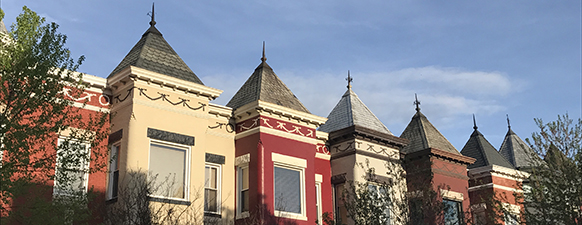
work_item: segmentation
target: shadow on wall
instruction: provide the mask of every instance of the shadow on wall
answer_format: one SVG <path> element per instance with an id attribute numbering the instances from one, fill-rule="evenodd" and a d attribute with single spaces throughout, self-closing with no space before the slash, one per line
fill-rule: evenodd
<path id="1" fill-rule="evenodd" d="M 11 207 L 7 209 L 0 221 L 1 224 L 53 224 L 57 225 L 68 224 L 101 224 L 104 210 L 104 201 L 105 193 L 94 191 L 91 187 L 86 193 L 82 192 L 70 194 L 53 195 L 53 186 L 42 183 L 29 183 L 19 184 L 19 191 L 14 194 L 14 199 L 11 203 Z"/>
<path id="2" fill-rule="evenodd" d="M 251 207 L 248 214 L 248 217 L 241 219 L 237 220 L 236 223 L 238 225 L 296 225 L 297 223 L 295 220 L 277 215 L 269 205 L 265 203 L 266 196 L 261 194 L 259 197 L 262 203 Z M 284 206 L 276 206 L 280 211 L 284 211 Z"/>
<path id="3" fill-rule="evenodd" d="M 168 177 L 157 179 L 157 175 L 137 170 L 139 171 L 128 171 L 119 183 L 119 187 L 116 198 L 108 200 L 103 223 L 111 225 L 125 224 L 129 225 L 138 224 L 209 224 L 213 225 L 230 224 L 234 224 L 234 210 L 227 207 L 221 208 L 221 215 L 218 215 L 204 212 L 204 204 L 203 187 L 197 189 L 193 189 L 192 193 L 196 193 L 188 200 L 176 200 L 176 198 L 172 198 L 152 197 L 155 196 L 173 196 L 177 194 L 176 190 L 183 190 L 182 185 L 178 185 L 172 177 Z"/>

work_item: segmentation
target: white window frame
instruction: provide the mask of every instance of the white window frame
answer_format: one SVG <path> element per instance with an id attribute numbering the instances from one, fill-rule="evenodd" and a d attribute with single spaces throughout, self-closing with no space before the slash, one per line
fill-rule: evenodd
<path id="1" fill-rule="evenodd" d="M 237 188 L 237 219 L 242 218 L 248 217 L 250 208 L 246 211 L 242 211 L 242 192 L 247 190 L 247 194 L 250 189 L 250 187 L 246 189 L 243 189 L 242 184 L 243 179 L 246 179 L 242 176 L 244 175 L 242 171 L 244 169 L 249 170 L 249 166 L 248 163 L 247 163 L 237 166 L 237 184 L 236 182 Z M 246 178 L 248 182 L 249 181 L 249 177 L 247 176 Z M 247 175 L 249 174 L 248 172 Z"/>
<path id="2" fill-rule="evenodd" d="M 184 187 L 184 198 L 179 198 L 156 195 L 152 193 L 150 197 L 165 199 L 169 199 L 181 201 L 189 201 L 190 196 L 189 192 L 190 190 L 189 185 L 190 187 L 190 174 L 191 152 L 191 146 L 165 141 L 154 139 L 150 139 L 148 147 L 148 172 L 152 161 L 151 154 L 151 145 L 153 144 L 160 145 L 164 145 L 169 147 L 174 148 L 182 149 L 186 151 L 185 158 L 186 156 L 184 170 L 185 170 Z"/>
<path id="3" fill-rule="evenodd" d="M 236 191 L 237 189 L 236 198 L 236 219 L 240 219 L 249 217 L 250 216 L 249 211 L 242 211 L 241 202 L 242 191 L 246 190 L 249 191 L 250 189 L 250 183 L 249 184 L 249 189 L 242 189 L 242 175 L 243 177 L 242 169 L 249 169 L 250 158 L 250 154 L 248 152 L 247 154 L 240 156 L 239 156 L 235 158 L 236 173 Z M 246 176 L 247 180 L 250 182 L 249 178 L 251 177 Z M 250 211 L 250 203 L 249 205 L 249 209 Z M 250 174 L 250 170 L 249 173 L 247 174 Z"/>
<path id="4" fill-rule="evenodd" d="M 115 173 L 116 171 L 118 175 L 117 180 L 118 178 L 119 179 L 119 155 L 121 148 L 121 142 L 117 142 L 111 145 L 111 146 L 109 158 L 109 169 L 107 189 L 107 199 L 112 199 L 117 198 L 119 193 L 116 193 L 115 197 L 114 195 L 113 197 L 113 191 L 115 187 L 114 185 L 119 185 L 119 180 L 115 183 Z"/>
<path id="5" fill-rule="evenodd" d="M 217 193 L 216 200 L 217 210 L 216 212 L 210 211 L 206 211 L 206 209 L 204 209 L 205 214 L 206 213 L 210 213 L 220 215 L 221 213 L 221 205 L 222 197 L 221 199 L 222 179 L 222 165 L 219 164 L 206 162 L 205 167 L 205 172 L 207 167 L 208 168 L 215 168 L 217 169 L 216 173 L 216 189 Z M 205 178 L 204 193 L 208 187 L 207 188 L 206 183 L 206 171 L 205 173 Z M 206 203 L 206 199 L 204 199 L 204 204 Z M 206 195 L 204 195 L 204 198 L 206 198 Z"/>
<path id="6" fill-rule="evenodd" d="M 323 224 L 322 215 L 322 201 L 321 196 L 322 198 L 322 192 L 321 187 L 322 189 L 322 184 L 323 178 L 322 180 L 322 175 L 318 174 L 316 174 L 315 177 L 315 181 L 316 201 L 316 207 L 317 211 L 316 212 L 316 216 L 317 224 Z"/>
<path id="7" fill-rule="evenodd" d="M 307 166 L 307 160 L 299 158 L 280 154 L 276 153 L 272 153 L 273 167 L 273 199 L 274 213 L 276 217 L 282 217 L 287 218 L 307 221 L 306 211 L 305 186 L 305 169 Z M 276 167 L 291 170 L 299 171 L 300 178 L 300 203 L 301 213 L 296 213 L 277 210 L 275 202 L 276 201 L 275 190 L 275 177 L 274 168 Z"/>
<path id="8" fill-rule="evenodd" d="M 88 155 L 88 160 L 82 169 L 85 171 L 83 178 L 83 183 L 84 189 L 81 190 L 83 194 L 87 193 L 88 188 L 90 161 L 91 154 L 90 143 L 82 142 L 68 137 L 60 136 L 57 141 L 57 149 L 55 167 L 55 177 L 59 171 L 59 152 L 60 146 L 64 141 L 68 139 L 69 143 L 81 143 L 85 145 L 85 150 Z M 58 196 L 73 196 L 72 194 L 66 193 L 66 189 L 60 189 L 59 187 L 60 185 L 55 178 L 53 186 L 53 197 Z"/>

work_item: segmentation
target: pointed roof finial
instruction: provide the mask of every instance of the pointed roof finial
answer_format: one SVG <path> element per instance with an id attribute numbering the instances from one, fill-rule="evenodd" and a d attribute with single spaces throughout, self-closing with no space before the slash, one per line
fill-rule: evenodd
<path id="1" fill-rule="evenodd" d="M 418 102 L 417 94 L 415 92 L 415 101 L 413 103 L 416 107 L 415 109 L 418 113 L 420 110 L 420 109 L 419 105 L 421 104 L 419 100 Z"/>
<path id="2" fill-rule="evenodd" d="M 473 114 L 473 116 L 474 128 L 473 126 L 474 130 L 477 130 L 478 128 L 476 124 L 475 114 Z"/>
<path id="3" fill-rule="evenodd" d="M 261 60 L 262 62 L 266 62 L 267 59 L 265 53 L 265 41 L 263 41 L 263 45 L 262 56 Z"/>
<path id="4" fill-rule="evenodd" d="M 155 12 L 154 1 L 152 4 L 152 9 L 151 13 L 147 13 L 150 15 L 151 19 L 152 20 L 148 23 L 152 26 L 155 26 L 156 22 L 155 21 Z"/>
<path id="5" fill-rule="evenodd" d="M 508 116 L 508 114 L 506 114 L 507 119 L 508 129 L 511 129 L 510 120 Z"/>
<path id="6" fill-rule="evenodd" d="M 353 82 L 353 79 L 350 74 L 350 72 L 348 69 L 348 78 L 347 76 L 346 81 L 348 81 L 348 83 L 347 88 L 350 89 L 351 89 L 352 85 L 351 86 L 351 82 Z"/>

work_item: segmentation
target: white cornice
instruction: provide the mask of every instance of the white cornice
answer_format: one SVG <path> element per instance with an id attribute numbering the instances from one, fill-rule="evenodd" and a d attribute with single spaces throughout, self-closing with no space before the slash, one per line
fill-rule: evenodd
<path id="1" fill-rule="evenodd" d="M 232 108 L 225 106 L 220 105 L 212 103 L 209 103 L 208 112 L 209 114 L 213 114 L 215 115 L 224 117 L 229 118 L 232 116 Z"/>
<path id="2" fill-rule="evenodd" d="M 319 126 L 327 121 L 327 118 L 314 115 L 313 114 L 291 109 L 286 107 L 263 101 L 258 100 L 240 107 L 233 112 L 235 117 L 243 114 L 246 115 L 251 112 L 257 110 L 263 111 L 272 114 L 278 115 L 292 119 L 298 120 L 312 124 L 316 126 Z"/>
<path id="3" fill-rule="evenodd" d="M 191 82 L 186 81 L 176 78 L 137 67 L 133 66 L 128 66 L 128 67 L 119 72 L 113 76 L 107 81 L 108 85 L 114 85 L 123 79 L 128 76 L 141 80 L 162 85 L 168 87 L 197 94 L 208 97 L 210 99 L 214 99 L 218 97 L 223 91 L 218 89 L 213 88 L 203 85 Z"/>
<path id="4" fill-rule="evenodd" d="M 514 180 L 518 181 L 522 181 L 522 180 L 527 178 L 531 175 L 529 173 L 510 168 L 494 165 L 491 165 L 487 166 L 471 169 L 468 170 L 468 173 L 471 178 L 478 178 L 487 176 L 491 175 L 492 176 L 496 176 Z"/>

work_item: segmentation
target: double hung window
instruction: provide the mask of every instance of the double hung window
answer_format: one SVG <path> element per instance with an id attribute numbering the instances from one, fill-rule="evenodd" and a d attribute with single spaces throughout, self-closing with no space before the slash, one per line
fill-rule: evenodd
<path id="1" fill-rule="evenodd" d="M 220 194 L 221 180 L 220 178 L 221 174 L 221 165 L 207 163 L 205 167 L 205 172 L 204 207 L 204 211 L 209 213 L 220 214 L 220 206 L 221 192 Z"/>
<path id="2" fill-rule="evenodd" d="M 150 153 L 149 168 L 150 174 L 154 176 L 152 195 L 159 197 L 182 199 L 187 200 L 188 185 L 188 159 L 190 147 L 182 145 L 152 140 L 150 144 Z"/>
<path id="3" fill-rule="evenodd" d="M 250 201 L 249 194 L 249 168 L 247 163 L 246 165 L 238 167 L 238 195 L 239 203 L 238 201 L 239 213 L 249 212 L 249 199 Z"/>
<path id="4" fill-rule="evenodd" d="M 118 193 L 118 189 L 119 169 L 119 158 L 120 144 L 118 143 L 113 145 L 112 145 L 110 150 L 109 169 L 109 180 L 108 184 L 107 195 L 108 199 L 112 199 L 117 197 Z"/>
<path id="5" fill-rule="evenodd" d="M 89 144 L 66 138 L 59 138 L 58 143 L 57 156 L 55 172 L 55 179 L 53 195 L 75 195 L 87 192 L 89 172 L 89 165 L 90 159 Z"/>

